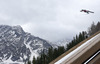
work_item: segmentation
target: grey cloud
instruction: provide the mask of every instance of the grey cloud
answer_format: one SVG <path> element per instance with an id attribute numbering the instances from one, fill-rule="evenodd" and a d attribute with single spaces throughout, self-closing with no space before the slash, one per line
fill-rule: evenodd
<path id="1" fill-rule="evenodd" d="M 64 38 L 68 39 L 72 39 L 74 35 L 79 33 L 78 32 L 85 30 L 90 26 L 93 21 L 97 22 L 98 21 L 100 20 L 99 15 L 100 15 L 99 11 L 100 11 L 99 5 L 100 7 L 100 0 L 69 0 L 1 0 L 0 3 L 0 24 L 17 25 L 21 25 L 26 32 L 29 32 L 36 36 L 38 36 L 42 38 L 46 39 L 50 41 L 56 41 Z M 91 10 L 95 12 L 94 14 L 88 14 L 88 15 L 84 13 L 80 13 L 81 8 L 82 9 L 87 9 Z"/>

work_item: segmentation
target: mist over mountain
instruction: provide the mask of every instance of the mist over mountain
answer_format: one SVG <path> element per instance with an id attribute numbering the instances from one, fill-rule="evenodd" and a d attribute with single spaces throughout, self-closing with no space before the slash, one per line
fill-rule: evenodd
<path id="1" fill-rule="evenodd" d="M 40 56 L 39 55 L 42 51 L 43 50 L 46 52 L 51 46 L 48 41 L 45 40 L 38 37 L 36 37 L 32 35 L 31 34 L 24 31 L 21 27 L 22 26 L 12 26 L 4 25 L 0 25 L 0 62 L 12 61 L 16 61 L 21 62 L 26 61 L 30 59 L 31 61 L 33 58 L 33 56 L 38 57 L 36 56 Z"/>

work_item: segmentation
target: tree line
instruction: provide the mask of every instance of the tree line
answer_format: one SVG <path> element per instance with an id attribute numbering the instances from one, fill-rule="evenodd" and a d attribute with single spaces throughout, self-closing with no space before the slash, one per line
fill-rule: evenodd
<path id="1" fill-rule="evenodd" d="M 87 34 L 87 33 L 83 31 L 83 32 L 78 35 L 77 34 L 75 38 L 74 36 L 74 38 L 70 43 L 65 46 L 67 47 L 62 46 L 58 46 L 58 48 L 52 48 L 54 47 L 49 48 L 47 53 L 45 55 L 44 50 L 42 53 L 39 57 L 35 58 L 34 56 L 33 59 L 32 63 L 30 62 L 32 61 L 28 61 L 28 63 L 27 64 L 49 64 L 49 63 L 62 54 L 67 51 L 71 48 L 76 45 L 88 37 L 86 36 Z"/>
<path id="2" fill-rule="evenodd" d="M 44 53 L 44 50 L 42 53 L 39 57 L 35 58 L 36 57 L 33 57 L 33 61 L 28 61 L 27 64 L 48 64 L 62 54 L 67 51 L 71 48 L 79 43 L 85 39 L 89 37 L 87 36 L 90 36 L 94 34 L 95 33 L 100 30 L 100 22 L 99 22 L 96 24 L 94 24 L 94 21 L 89 28 L 88 31 L 89 32 L 83 31 L 81 32 L 73 38 L 73 40 L 68 44 L 66 44 L 66 47 L 62 46 L 58 46 L 58 48 L 52 48 L 54 47 L 49 48 L 47 53 Z"/>
<path id="3" fill-rule="evenodd" d="M 88 34 L 91 36 L 92 35 L 100 30 L 100 22 L 99 22 L 96 24 L 93 22 L 89 28 L 88 30 Z"/>

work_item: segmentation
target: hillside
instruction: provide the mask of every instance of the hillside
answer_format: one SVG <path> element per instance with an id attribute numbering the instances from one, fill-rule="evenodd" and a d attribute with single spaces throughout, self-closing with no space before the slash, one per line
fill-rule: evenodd
<path id="1" fill-rule="evenodd" d="M 51 46 L 47 41 L 38 37 L 36 37 L 32 35 L 31 34 L 24 31 L 21 27 L 22 26 L 12 26 L 4 25 L 0 25 L 0 62 L 6 62 L 10 61 L 11 62 L 17 62 L 15 61 L 20 62 L 24 62 L 30 59 L 31 61 L 33 58 L 33 56 L 37 57 L 42 51 L 43 50 L 46 52 Z"/>

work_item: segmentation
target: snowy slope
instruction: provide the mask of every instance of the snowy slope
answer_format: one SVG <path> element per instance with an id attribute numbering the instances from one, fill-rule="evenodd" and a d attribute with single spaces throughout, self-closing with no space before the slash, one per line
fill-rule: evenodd
<path id="1" fill-rule="evenodd" d="M 66 45 L 71 41 L 66 40 L 68 39 L 63 39 L 61 40 L 60 40 L 56 42 L 50 42 L 51 45 L 55 48 L 59 46 L 63 46 L 66 47 Z"/>
<path id="2" fill-rule="evenodd" d="M 66 39 L 64 39 L 56 42 L 57 46 L 62 46 L 66 47 L 66 45 L 70 42 Z"/>
<path id="3" fill-rule="evenodd" d="M 42 50 L 48 51 L 47 50 L 48 48 L 52 46 L 45 40 L 38 37 L 36 37 L 30 34 L 31 33 L 24 32 L 24 30 L 20 27 L 22 26 L 12 26 L 4 25 L 0 25 L 0 62 L 9 62 L 7 61 L 12 62 L 24 62 L 30 59 L 31 61 L 34 55 L 36 58 L 40 53 L 41 55 Z"/>

